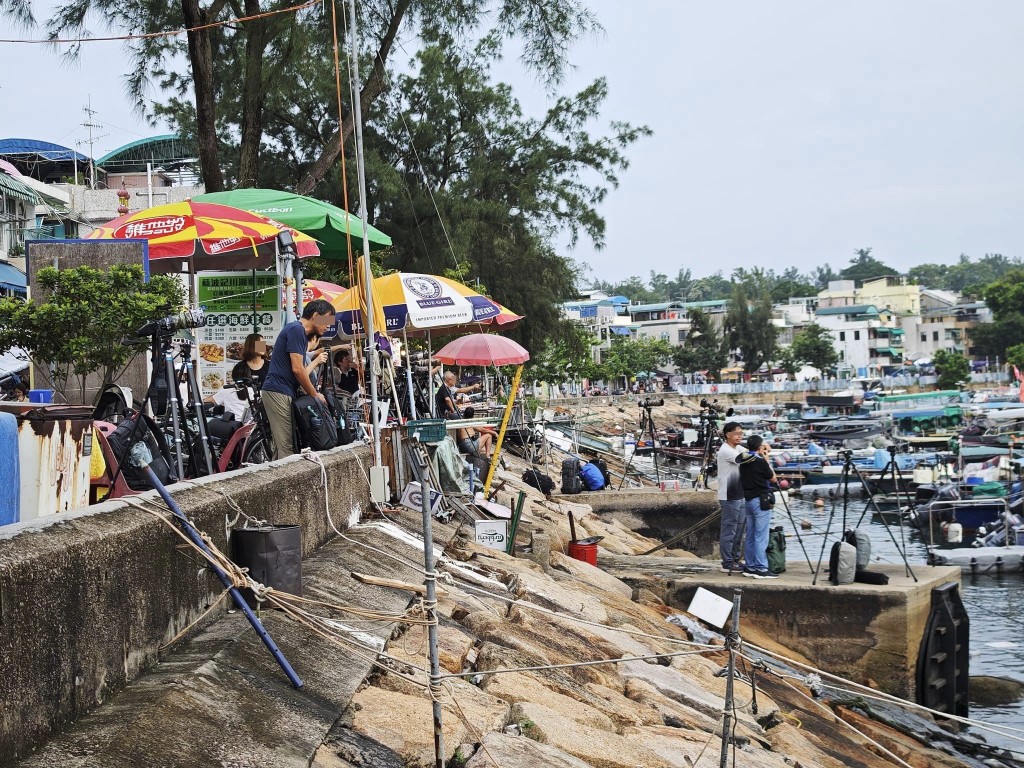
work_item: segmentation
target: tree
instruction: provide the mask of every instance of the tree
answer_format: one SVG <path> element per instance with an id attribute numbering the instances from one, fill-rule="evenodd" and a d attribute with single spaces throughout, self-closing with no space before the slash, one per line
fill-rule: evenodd
<path id="1" fill-rule="evenodd" d="M 801 365 L 806 364 L 816 369 L 823 374 L 834 366 L 839 360 L 839 356 L 834 346 L 831 332 L 819 325 L 813 323 L 806 326 L 796 335 L 790 348 L 790 353 L 794 361 Z"/>
<path id="2" fill-rule="evenodd" d="M 814 285 L 820 290 L 826 290 L 828 287 L 828 283 L 840 279 L 839 274 L 835 272 L 831 266 L 827 263 L 819 267 L 817 267 L 810 273 L 810 278 Z"/>
<path id="3" fill-rule="evenodd" d="M 863 248 L 855 251 L 855 255 L 851 260 L 850 265 L 840 272 L 841 279 L 862 282 L 870 279 L 899 274 L 896 270 L 886 265 L 871 255 L 872 248 Z"/>
<path id="4" fill-rule="evenodd" d="M 1000 279 L 993 282 L 984 290 L 984 297 L 995 318 L 992 323 L 980 324 L 971 330 L 971 339 L 976 353 L 993 357 L 1005 357 L 1009 348 L 1019 343 L 1024 336 L 1024 269 L 1016 269 L 1008 272 Z"/>
<path id="5" fill-rule="evenodd" d="M 1006 362 L 1010 365 L 1014 366 L 1024 374 L 1024 342 L 1007 348 L 1005 353 L 1006 355 Z"/>
<path id="6" fill-rule="evenodd" d="M 184 298 L 180 282 L 168 276 L 158 275 L 143 283 L 143 267 L 136 265 L 116 265 L 103 272 L 86 266 L 63 270 L 48 268 L 39 271 L 38 281 L 44 300 L 17 301 L 0 298 L 0 353 L 16 346 L 28 351 L 34 363 L 43 371 L 51 370 L 50 386 L 68 401 L 87 402 L 86 379 L 92 374 L 99 374 L 102 382 L 94 400 L 115 383 L 128 364 L 137 356 L 148 351 L 146 346 L 124 344 L 125 339 L 133 337 L 136 330 L 150 320 L 173 313 L 182 307 Z M 79 397 L 68 396 L 72 383 L 77 386 Z"/>
<path id="7" fill-rule="evenodd" d="M 800 369 L 803 361 L 800 360 L 794 351 L 792 345 L 780 349 L 776 356 L 776 364 L 787 376 L 789 380 L 793 380 Z"/>
<path id="8" fill-rule="evenodd" d="M 383 256 L 387 268 L 434 273 L 455 261 L 469 263 L 467 276 L 481 279 L 499 302 L 530 318 L 511 333 L 528 349 L 538 350 L 559 320 L 558 304 L 575 295 L 576 269 L 572 262 L 555 252 L 550 243 L 559 232 L 603 243 L 604 223 L 597 208 L 628 163 L 624 151 L 649 130 L 616 121 L 605 136 L 591 133 L 607 94 L 606 83 L 600 79 L 572 96 L 556 99 L 544 116 L 527 119 L 508 86 L 490 83 L 489 64 L 496 52 L 484 43 L 468 54 L 460 54 L 456 46 L 437 45 L 423 48 L 416 57 L 414 70 L 396 79 L 395 87 L 382 102 L 380 115 L 368 125 L 367 160 L 375 176 L 374 205 L 395 245 Z"/>
<path id="9" fill-rule="evenodd" d="M 532 378 L 540 381 L 556 383 L 578 376 L 585 378 L 600 378 L 601 371 L 593 362 L 593 348 L 599 341 L 594 334 L 579 324 L 564 320 L 560 325 L 558 332 L 550 337 L 540 353 L 533 356 L 527 366 Z"/>
<path id="10" fill-rule="evenodd" d="M 668 341 L 661 339 L 647 338 L 625 339 L 620 337 L 613 340 L 611 347 L 604 359 L 604 367 L 611 379 L 628 378 L 641 374 L 648 374 L 655 371 L 671 360 L 673 351 Z"/>
<path id="11" fill-rule="evenodd" d="M 725 335 L 729 349 L 738 351 L 746 373 L 754 373 L 773 359 L 776 345 L 777 329 L 772 322 L 772 303 L 764 273 L 759 268 L 749 271 L 738 269 L 733 274 L 734 284 L 725 319 Z"/>
<path id="12" fill-rule="evenodd" d="M 966 357 L 959 353 L 947 350 L 937 350 L 932 357 L 934 366 L 938 377 L 937 383 L 938 389 L 958 389 L 960 385 L 969 380 L 970 374 L 970 366 Z"/>
<path id="13" fill-rule="evenodd" d="M 281 164 L 261 162 L 261 157 L 290 160 L 290 186 L 305 194 L 313 192 L 331 173 L 344 141 L 350 138 L 354 127 L 349 110 L 340 126 L 336 106 L 333 40 L 336 32 L 344 46 L 345 5 L 338 3 L 337 18 L 332 18 L 333 5 L 271 15 L 238 23 L 232 19 L 303 6 L 302 0 L 177 0 L 172 3 L 142 0 L 125 5 L 114 0 L 64 0 L 44 26 L 50 38 L 88 37 L 88 21 L 93 18 L 115 34 L 150 34 L 184 27 L 194 29 L 183 36 L 140 37 L 127 43 L 129 64 L 125 78 L 128 95 L 150 117 L 170 117 L 174 127 L 196 141 L 207 191 L 220 191 L 232 178 L 245 187 L 264 182 L 263 173 L 280 173 Z M 487 37 L 497 44 L 515 41 L 525 68 L 552 89 L 560 83 L 567 68 L 569 48 L 578 37 L 602 30 L 589 10 L 574 0 L 486 0 L 470 3 L 441 0 L 363 0 L 358 4 L 359 44 L 364 80 L 358 97 L 365 117 L 391 84 L 391 55 L 400 31 L 427 43 L 476 40 L 483 25 L 488 27 Z M 0 14 L 25 25 L 34 25 L 30 0 L 8 0 L 0 4 Z M 151 107 L 148 92 L 153 84 L 172 93 L 171 101 Z M 64 55 L 73 60 L 81 47 L 73 44 Z M 348 82 L 342 81 L 342 93 L 349 94 Z M 188 67 L 175 69 L 178 61 L 187 61 Z"/>
<path id="14" fill-rule="evenodd" d="M 679 372 L 709 371 L 716 379 L 727 362 L 727 353 L 722 347 L 722 340 L 709 316 L 698 308 L 689 311 L 691 327 L 684 344 L 673 351 L 673 362 Z"/>

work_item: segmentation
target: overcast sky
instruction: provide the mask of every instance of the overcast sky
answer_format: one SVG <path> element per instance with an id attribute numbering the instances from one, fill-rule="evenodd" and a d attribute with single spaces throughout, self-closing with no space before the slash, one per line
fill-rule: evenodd
<path id="1" fill-rule="evenodd" d="M 1024 4 L 1014 0 L 968 3 L 940 0 L 865 1 L 853 3 L 740 0 L 718 4 L 687 0 L 587 0 L 607 34 L 581 42 L 570 56 L 576 68 L 566 87 L 579 88 L 602 74 L 609 79 L 611 94 L 604 117 L 649 125 L 656 133 L 630 150 L 632 164 L 606 202 L 607 247 L 597 252 L 585 241 L 572 254 L 605 280 L 690 268 L 696 276 L 740 266 L 810 269 L 826 262 L 842 268 L 857 248 L 871 246 L 878 257 L 901 270 L 925 261 L 952 262 L 960 253 L 1024 255 L 1023 66 Z M 88 139 L 82 109 L 91 93 L 97 131 L 96 157 L 142 136 L 165 132 L 143 126 L 122 97 L 123 53 L 117 43 L 86 44 L 80 64 L 64 67 L 48 47 L 0 44 L 1 137 L 40 138 L 71 146 Z M 544 108 L 543 90 L 525 79 L 515 81 L 524 104 L 535 111 Z M 0 24 L 0 38 L 24 35 Z M 499 71 L 503 78 L 515 69 L 504 65 Z"/>

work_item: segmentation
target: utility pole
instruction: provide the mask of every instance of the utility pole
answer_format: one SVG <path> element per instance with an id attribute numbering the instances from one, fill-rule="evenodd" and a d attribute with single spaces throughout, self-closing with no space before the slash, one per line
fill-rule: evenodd
<path id="1" fill-rule="evenodd" d="M 88 129 L 88 138 L 86 143 L 89 145 L 89 162 L 90 176 L 89 183 L 90 189 L 96 190 L 95 176 L 96 172 L 94 162 L 94 144 L 102 138 L 106 138 L 107 134 L 93 137 L 93 129 L 102 127 L 102 125 L 92 121 L 93 116 L 97 113 L 91 107 L 91 93 L 88 97 L 88 104 L 82 109 L 86 114 L 86 121 L 79 125 Z"/>
<path id="2" fill-rule="evenodd" d="M 727 679 L 720 760 L 720 768 L 727 768 L 728 762 L 728 754 L 731 737 L 734 701 L 735 655 L 740 642 L 739 629 L 739 616 L 741 595 L 739 591 L 735 591 L 733 598 L 733 607 L 731 628 L 726 638 L 726 647 L 728 654 Z"/>

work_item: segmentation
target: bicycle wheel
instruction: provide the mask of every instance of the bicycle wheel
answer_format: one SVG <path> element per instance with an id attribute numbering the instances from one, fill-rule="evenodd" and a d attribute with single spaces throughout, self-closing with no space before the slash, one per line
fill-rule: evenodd
<path id="1" fill-rule="evenodd" d="M 263 434 L 262 430 L 256 429 L 252 433 L 246 442 L 242 452 L 242 464 L 257 464 L 269 462 L 273 459 L 274 451 L 274 447 L 271 439 Z"/>

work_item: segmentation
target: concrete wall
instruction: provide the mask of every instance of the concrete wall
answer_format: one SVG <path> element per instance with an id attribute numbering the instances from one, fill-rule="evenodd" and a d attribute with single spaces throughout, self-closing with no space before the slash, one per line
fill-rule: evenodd
<path id="1" fill-rule="evenodd" d="M 157 518 L 123 501 L 111 501 L 82 511 L 0 528 L 0 766 L 28 753 L 49 735 L 87 713 L 159 660 L 159 649 L 197 618 L 221 592 L 220 582 L 203 567 L 195 554 Z M 325 514 L 320 467 L 299 456 L 172 488 L 177 503 L 218 546 L 226 550 L 227 522 L 236 516 L 220 493 L 232 498 L 249 514 L 279 524 L 301 524 L 305 556 L 334 536 Z M 326 468 L 334 524 L 343 530 L 370 507 L 366 470 L 372 460 L 368 448 L 340 449 L 321 455 Z M 155 492 L 139 498 L 157 499 Z M 217 610 L 227 610 L 227 600 Z"/>

